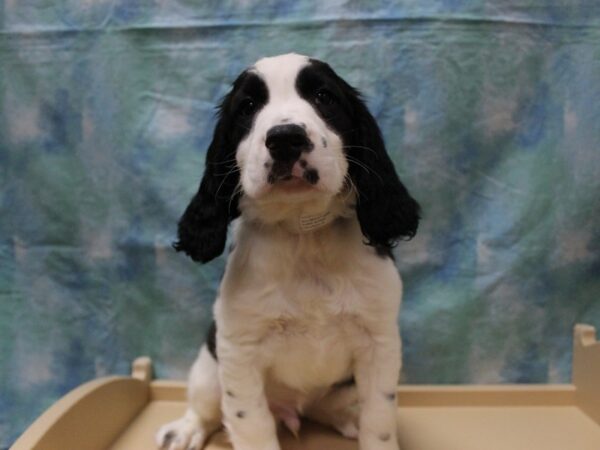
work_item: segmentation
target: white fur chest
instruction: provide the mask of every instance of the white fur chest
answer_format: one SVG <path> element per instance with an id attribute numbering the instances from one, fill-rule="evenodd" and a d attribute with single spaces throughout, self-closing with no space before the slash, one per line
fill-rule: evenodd
<path id="1" fill-rule="evenodd" d="M 274 230 L 269 234 L 257 233 L 251 228 L 241 229 L 238 235 L 240 243 L 231 254 L 215 310 L 218 327 L 231 339 L 246 339 L 251 335 L 256 341 L 257 353 L 255 362 L 263 368 L 270 379 L 300 392 L 307 392 L 330 385 L 350 377 L 352 372 L 352 356 L 367 339 L 365 321 L 378 321 L 378 315 L 397 316 L 401 293 L 400 279 L 391 259 L 378 257 L 372 248 L 364 245 L 361 239 L 348 239 L 353 236 L 360 236 L 357 224 L 349 222 L 342 227 L 328 229 L 319 234 L 291 238 Z"/>
<path id="2" fill-rule="evenodd" d="M 327 387 L 342 380 L 349 378 L 351 374 L 352 352 L 352 344 L 349 338 L 349 332 L 352 327 L 347 318 L 330 316 L 314 320 L 307 318 L 280 317 L 271 322 L 261 350 L 261 361 L 267 372 L 268 377 L 275 382 L 304 393 L 320 388 Z"/>

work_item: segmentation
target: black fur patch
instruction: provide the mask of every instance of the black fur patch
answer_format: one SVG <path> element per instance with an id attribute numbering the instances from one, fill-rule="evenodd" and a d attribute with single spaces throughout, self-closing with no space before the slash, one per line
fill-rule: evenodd
<path id="1" fill-rule="evenodd" d="M 392 248 L 391 248 L 387 246 L 382 246 L 379 245 L 375 246 L 375 251 L 377 255 L 383 258 L 389 258 L 393 260 L 395 260 L 395 258 L 393 254 Z"/>
<path id="2" fill-rule="evenodd" d="M 232 90 L 225 96 L 219 108 L 218 119 L 213 135 L 212 141 L 207 151 L 205 169 L 198 191 L 187 207 L 179 222 L 178 229 L 178 239 L 174 244 L 175 250 L 184 252 L 196 261 L 206 263 L 223 253 L 226 239 L 228 223 L 239 215 L 238 205 L 239 195 L 235 193 L 239 182 L 239 173 L 235 161 L 236 150 L 240 142 L 249 132 L 256 114 L 268 102 L 268 90 L 265 83 L 258 75 L 246 71 L 241 74 L 233 84 Z"/>
<path id="3" fill-rule="evenodd" d="M 216 346 L 216 323 L 213 319 L 207 333 L 206 340 L 206 344 L 209 351 L 213 358 L 218 361 Z"/>
<path id="4" fill-rule="evenodd" d="M 348 387 L 355 386 L 356 382 L 355 383 L 355 379 L 353 376 L 345 380 L 340 381 L 332 385 L 332 388 L 336 389 L 339 388 L 343 388 Z"/>

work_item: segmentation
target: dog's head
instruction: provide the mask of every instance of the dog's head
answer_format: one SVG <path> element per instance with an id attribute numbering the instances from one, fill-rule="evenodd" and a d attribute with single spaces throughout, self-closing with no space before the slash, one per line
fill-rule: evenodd
<path id="1" fill-rule="evenodd" d="M 419 206 L 400 181 L 385 148 L 379 128 L 363 102 L 358 91 L 345 82 L 326 63 L 296 54 L 288 54 L 259 60 L 236 79 L 231 90 L 222 101 L 212 141 L 206 155 L 206 166 L 198 192 L 191 201 L 180 220 L 175 248 L 186 253 L 196 261 L 207 262 L 224 252 L 228 223 L 238 216 L 241 197 L 257 202 L 266 202 L 276 199 L 299 203 L 318 198 L 332 198 L 346 191 L 353 192 L 356 212 L 366 244 L 381 248 L 390 248 L 400 239 L 414 237 L 419 221 Z"/>

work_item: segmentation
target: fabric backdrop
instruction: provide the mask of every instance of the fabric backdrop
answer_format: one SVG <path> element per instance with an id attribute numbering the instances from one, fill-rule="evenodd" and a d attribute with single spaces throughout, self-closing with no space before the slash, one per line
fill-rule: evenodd
<path id="1" fill-rule="evenodd" d="M 361 89 L 379 122 L 400 176 L 424 208 L 424 220 L 415 240 L 397 246 L 396 255 L 405 283 L 405 300 L 400 321 L 405 345 L 403 380 L 408 383 L 569 382 L 572 326 L 578 321 L 600 326 L 600 2 L 593 0 L 408 0 L 403 2 L 256 0 L 199 1 L 187 0 L 3 0 L 0 7 L 0 447 L 8 445 L 37 415 L 68 390 L 93 377 L 126 372 L 135 356 L 151 355 L 160 377 L 184 378 L 211 319 L 211 306 L 224 264 L 223 257 L 202 267 L 171 249 L 178 217 L 197 188 L 214 121 L 214 107 L 239 72 L 262 56 L 294 51 L 327 60 L 347 81 Z"/>

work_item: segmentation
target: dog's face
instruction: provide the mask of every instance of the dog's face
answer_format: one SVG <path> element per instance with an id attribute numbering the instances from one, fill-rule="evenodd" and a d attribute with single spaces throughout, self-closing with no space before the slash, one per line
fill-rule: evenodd
<path id="1" fill-rule="evenodd" d="M 277 198 L 292 202 L 317 197 L 332 197 L 346 190 L 354 190 L 357 217 L 367 244 L 390 249 L 401 237 L 412 237 L 416 231 L 419 218 L 419 208 L 400 181 L 386 152 L 379 129 L 356 90 L 346 83 L 325 63 L 295 53 L 262 59 L 239 76 L 219 108 L 219 119 L 206 158 L 206 167 L 199 190 L 179 222 L 179 240 L 175 245 L 175 249 L 184 251 L 197 261 L 206 262 L 222 253 L 225 243 L 227 227 L 230 221 L 239 215 L 239 199 L 243 196 L 256 202 Z"/>
<path id="2" fill-rule="evenodd" d="M 341 93 L 334 93 L 335 84 L 319 66 L 304 56 L 291 54 L 278 57 L 262 59 L 241 75 L 239 88 L 234 90 L 232 97 L 236 125 L 246 132 L 237 146 L 236 158 L 240 173 L 241 188 L 244 194 L 252 198 L 277 195 L 293 198 L 298 194 L 335 195 L 344 187 L 348 168 L 348 162 L 343 152 L 342 130 L 327 123 L 328 119 L 335 117 L 339 125 L 352 126 L 348 113 L 338 99 Z"/>

